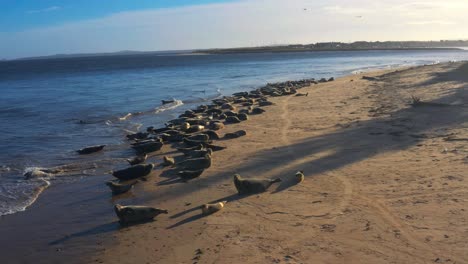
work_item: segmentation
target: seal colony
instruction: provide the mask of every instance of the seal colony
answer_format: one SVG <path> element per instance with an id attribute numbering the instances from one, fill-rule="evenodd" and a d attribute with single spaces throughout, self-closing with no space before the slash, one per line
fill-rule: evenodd
<path id="1" fill-rule="evenodd" d="M 164 127 L 156 128 L 152 126 L 147 128 L 145 132 L 139 132 L 127 135 L 131 148 L 135 151 L 136 157 L 127 160 L 130 167 L 110 172 L 119 181 L 109 181 L 105 183 L 111 190 L 113 195 L 117 197 L 122 194 L 131 191 L 136 183 L 141 180 L 146 181 L 156 167 L 154 163 L 145 163 L 152 153 L 159 151 L 166 145 L 170 145 L 183 155 L 177 156 L 164 156 L 158 167 L 171 167 L 170 174 L 185 182 L 201 177 L 203 172 L 211 167 L 213 161 L 214 152 L 224 150 L 225 147 L 217 145 L 215 141 L 220 140 L 230 140 L 249 135 L 246 130 L 240 130 L 230 133 L 218 134 L 227 125 L 233 125 L 250 120 L 248 115 L 257 115 L 265 112 L 264 108 L 275 104 L 267 99 L 269 97 L 298 95 L 298 89 L 328 80 L 323 78 L 318 81 L 311 79 L 268 84 L 263 87 L 247 92 L 240 92 L 212 100 L 211 104 L 201 105 L 191 110 L 187 110 L 176 118 L 168 121 Z M 116 203 L 114 210 L 121 224 L 126 225 L 139 222 L 149 221 L 161 213 L 167 214 L 168 210 L 155 208 L 141 205 L 123 206 Z M 264 192 L 274 183 L 281 182 L 279 178 L 273 179 L 244 178 L 237 174 L 234 177 L 234 186 L 240 196 Z M 227 201 L 210 204 L 206 204 L 201 207 L 203 215 L 209 215 L 224 208 Z M 101 151 L 104 146 L 93 146 L 79 150 L 80 155 Z M 302 173 L 296 181 L 301 182 L 304 177 Z"/>

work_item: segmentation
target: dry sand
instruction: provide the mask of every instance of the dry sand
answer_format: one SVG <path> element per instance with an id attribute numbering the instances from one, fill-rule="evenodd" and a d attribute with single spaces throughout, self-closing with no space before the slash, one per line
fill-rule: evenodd
<path id="1" fill-rule="evenodd" d="M 166 171 L 156 170 L 148 182 L 135 186 L 134 197 L 120 202 L 125 204 L 138 203 L 169 209 L 169 214 L 160 216 L 153 222 L 120 229 L 112 234 L 115 244 L 93 257 L 92 261 L 108 263 L 468 263 L 468 181 L 467 177 L 468 147 L 468 64 L 458 63 L 443 64 L 363 74 L 376 79 L 364 81 L 361 74 L 340 78 L 335 81 L 311 86 L 300 91 L 310 93 L 307 97 L 285 96 L 271 99 L 276 105 L 265 107 L 268 111 L 240 124 L 227 126 L 222 133 L 245 129 L 249 135 L 236 139 L 217 142 L 228 150 L 213 153 L 214 164 L 199 178 L 187 183 L 173 181 Z M 238 173 L 245 177 L 282 178 L 283 182 L 272 186 L 269 191 L 262 194 L 245 197 L 238 196 L 232 182 L 233 173 Z M 200 216 L 199 205 L 219 200 L 228 200 L 224 210 L 206 217 Z M 294 173 L 299 170 L 305 171 L 305 182 L 298 184 L 294 180 Z M 425 103 L 415 107 L 408 105 L 413 94 Z M 169 155 L 179 155 L 176 151 Z"/>

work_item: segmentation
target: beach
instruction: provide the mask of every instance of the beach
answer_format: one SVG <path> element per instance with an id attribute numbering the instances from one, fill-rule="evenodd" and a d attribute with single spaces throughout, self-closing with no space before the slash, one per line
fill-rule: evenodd
<path id="1" fill-rule="evenodd" d="M 104 182 L 111 179 L 110 175 L 96 176 L 73 183 L 52 186 L 26 212 L 2 217 L 0 221 L 2 256 L 6 263 L 182 263 L 468 263 L 467 238 L 468 200 L 466 172 L 468 157 L 468 103 L 468 65 L 465 61 L 369 72 L 346 76 L 300 89 L 306 96 L 291 95 L 268 98 L 275 104 L 263 107 L 266 113 L 249 116 L 249 120 L 229 125 L 217 132 L 221 134 L 242 130 L 247 131 L 247 135 L 236 139 L 214 141 L 227 149 L 213 153 L 213 164 L 199 178 L 186 182 L 179 181 L 165 169 L 157 167 L 146 182 L 139 182 L 130 193 L 112 198 Z M 112 207 L 114 203 L 147 205 L 169 210 L 169 214 L 158 216 L 153 222 L 125 227 L 120 227 Z M 232 176 L 237 173 L 246 178 L 282 178 L 264 193 L 247 196 L 237 195 Z M 228 201 L 224 209 L 209 216 L 201 215 L 200 205 L 216 201 Z M 165 155 L 180 157 L 181 153 L 166 144 L 161 151 L 152 153 L 148 161 L 160 163 Z M 294 175 L 299 169 L 304 172 L 305 180 L 297 184 Z M 70 195 L 63 197 L 56 191 L 67 187 Z"/>
<path id="2" fill-rule="evenodd" d="M 271 99 L 276 104 L 267 108 L 267 113 L 240 124 L 227 127 L 226 132 L 239 129 L 248 130 L 248 136 L 225 142 L 228 149 L 214 154 L 214 164 L 201 179 L 187 184 L 157 185 L 145 185 L 146 203 L 171 210 L 168 217 L 161 216 L 155 223 L 134 227 L 118 235 L 119 244 L 101 256 L 104 262 L 141 263 L 383 263 L 464 263 L 468 261 L 466 220 L 467 216 L 466 170 L 467 154 L 466 144 L 467 98 L 466 88 L 468 69 L 466 64 L 452 63 L 368 74 L 376 79 L 365 80 L 359 75 L 341 78 L 333 82 L 316 85 L 300 90 L 309 93 L 307 97 L 290 96 Z M 246 177 L 274 178 L 280 177 L 284 180 L 266 193 L 242 198 L 237 195 L 232 182 L 234 172 Z M 201 217 L 198 206 L 208 201 L 228 200 L 225 210 L 207 217 Z M 416 96 L 425 102 L 438 103 L 410 107 L 411 96 Z M 296 185 L 293 176 L 297 170 L 304 170 L 305 182 Z"/>

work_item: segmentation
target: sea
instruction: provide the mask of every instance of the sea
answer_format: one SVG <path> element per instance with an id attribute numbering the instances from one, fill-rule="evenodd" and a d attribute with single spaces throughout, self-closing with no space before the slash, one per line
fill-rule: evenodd
<path id="1" fill-rule="evenodd" d="M 58 183 L 72 184 L 84 177 L 94 177 L 108 174 L 113 169 L 126 166 L 125 159 L 134 156 L 124 135 L 145 130 L 150 126 L 160 127 L 186 110 L 214 99 L 237 92 L 251 90 L 275 82 L 308 78 L 337 77 L 380 69 L 433 64 L 451 61 L 468 60 L 468 50 L 452 50 L 348 51 L 232 54 L 214 55 L 178 53 L 158 53 L 146 54 L 0 61 L 0 215 L 7 215 L 26 210 L 48 186 Z M 75 150 L 88 146 L 106 144 L 103 153 L 79 156 Z M 24 177 L 26 173 L 38 169 L 49 169 L 39 177 Z M 169 104 L 162 104 L 161 100 L 174 100 Z"/>

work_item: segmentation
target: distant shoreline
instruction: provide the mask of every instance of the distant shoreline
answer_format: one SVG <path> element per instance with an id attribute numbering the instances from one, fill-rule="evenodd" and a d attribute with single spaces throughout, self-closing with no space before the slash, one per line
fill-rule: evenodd
<path id="1" fill-rule="evenodd" d="M 319 52 L 342 51 L 397 51 L 401 50 L 403 51 L 407 50 L 408 51 L 431 50 L 441 50 L 445 51 L 456 50 L 464 50 L 460 48 L 449 48 L 444 47 L 442 48 L 377 48 L 371 49 L 373 48 L 353 49 L 303 49 L 273 48 L 267 49 L 269 48 L 250 48 L 228 49 L 201 50 L 192 52 L 195 54 L 205 54 L 209 55 L 222 54 L 234 54 L 257 53 L 270 53 L 293 52 Z"/>

